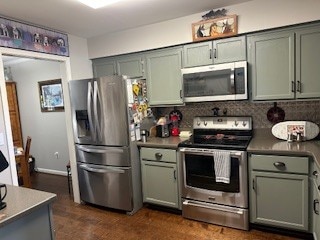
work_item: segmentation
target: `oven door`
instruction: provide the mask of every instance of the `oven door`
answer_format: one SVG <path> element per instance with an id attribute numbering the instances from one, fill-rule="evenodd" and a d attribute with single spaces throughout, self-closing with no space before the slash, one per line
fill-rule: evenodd
<path id="1" fill-rule="evenodd" d="M 180 148 L 181 161 L 182 184 L 181 189 L 183 198 L 201 201 L 245 208 L 248 208 L 248 201 L 247 170 L 247 155 L 245 151 L 229 151 L 231 164 L 230 165 L 230 183 L 224 183 L 216 181 L 214 165 L 214 149 L 186 148 Z"/>

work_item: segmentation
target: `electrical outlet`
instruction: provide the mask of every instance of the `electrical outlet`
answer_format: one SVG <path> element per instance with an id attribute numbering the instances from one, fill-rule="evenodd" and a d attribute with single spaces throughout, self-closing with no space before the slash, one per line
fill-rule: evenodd
<path id="1" fill-rule="evenodd" d="M 56 159 L 59 159 L 59 154 L 60 153 L 56 152 L 54 154 L 56 157 Z"/>

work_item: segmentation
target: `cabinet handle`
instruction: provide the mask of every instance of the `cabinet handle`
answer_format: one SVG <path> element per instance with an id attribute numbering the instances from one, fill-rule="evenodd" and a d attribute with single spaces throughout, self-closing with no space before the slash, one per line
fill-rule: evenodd
<path id="1" fill-rule="evenodd" d="M 281 162 L 275 162 L 273 165 L 276 167 L 285 167 L 285 163 Z"/>
<path id="2" fill-rule="evenodd" d="M 174 180 L 178 179 L 176 177 L 176 170 L 174 170 Z"/>
<path id="3" fill-rule="evenodd" d="M 214 57 L 216 60 L 217 56 L 217 49 L 215 47 L 214 52 Z"/>
<path id="4" fill-rule="evenodd" d="M 301 93 L 301 81 L 297 81 L 297 92 Z"/>
<path id="5" fill-rule="evenodd" d="M 313 177 L 314 175 L 317 179 L 319 175 L 319 173 L 317 171 L 313 171 L 312 175 L 313 173 Z"/>
<path id="6" fill-rule="evenodd" d="M 182 90 L 180 90 L 180 98 L 182 99 L 183 98 L 182 94 Z"/>
<path id="7" fill-rule="evenodd" d="M 294 81 L 290 82 L 292 83 L 291 86 L 291 91 L 294 92 L 295 92 L 295 85 Z"/>
<path id="8" fill-rule="evenodd" d="M 156 153 L 155 155 L 157 159 L 162 158 L 163 155 L 160 153 Z"/>
<path id="9" fill-rule="evenodd" d="M 257 190 L 255 188 L 255 180 L 253 178 L 252 182 L 252 186 L 253 190 Z"/>
<path id="10" fill-rule="evenodd" d="M 209 49 L 209 59 L 212 59 L 212 49 Z"/>
<path id="11" fill-rule="evenodd" d="M 319 215 L 319 209 L 317 209 L 317 204 L 319 207 L 319 200 L 317 199 L 316 198 L 313 202 L 313 206 L 315 214 Z"/>

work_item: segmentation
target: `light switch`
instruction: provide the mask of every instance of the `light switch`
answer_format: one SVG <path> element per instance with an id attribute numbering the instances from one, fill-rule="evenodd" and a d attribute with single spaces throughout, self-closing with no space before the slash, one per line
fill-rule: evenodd
<path id="1" fill-rule="evenodd" d="M 2 133 L 0 133 L 0 146 L 3 146 L 4 144 L 4 134 Z"/>

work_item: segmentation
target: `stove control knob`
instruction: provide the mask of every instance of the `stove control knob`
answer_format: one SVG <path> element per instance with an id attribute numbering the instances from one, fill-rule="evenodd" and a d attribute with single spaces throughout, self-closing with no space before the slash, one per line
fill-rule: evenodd
<path id="1" fill-rule="evenodd" d="M 199 120 L 197 123 L 197 126 L 200 126 L 201 122 Z"/>
<path id="2" fill-rule="evenodd" d="M 235 121 L 234 124 L 236 127 L 238 126 L 239 122 L 237 121 Z"/>
<path id="3" fill-rule="evenodd" d="M 207 122 L 205 120 L 204 122 L 204 126 L 207 126 Z"/>
<path id="4" fill-rule="evenodd" d="M 245 122 L 244 120 L 242 124 L 243 126 L 244 128 L 247 124 L 246 120 Z"/>

